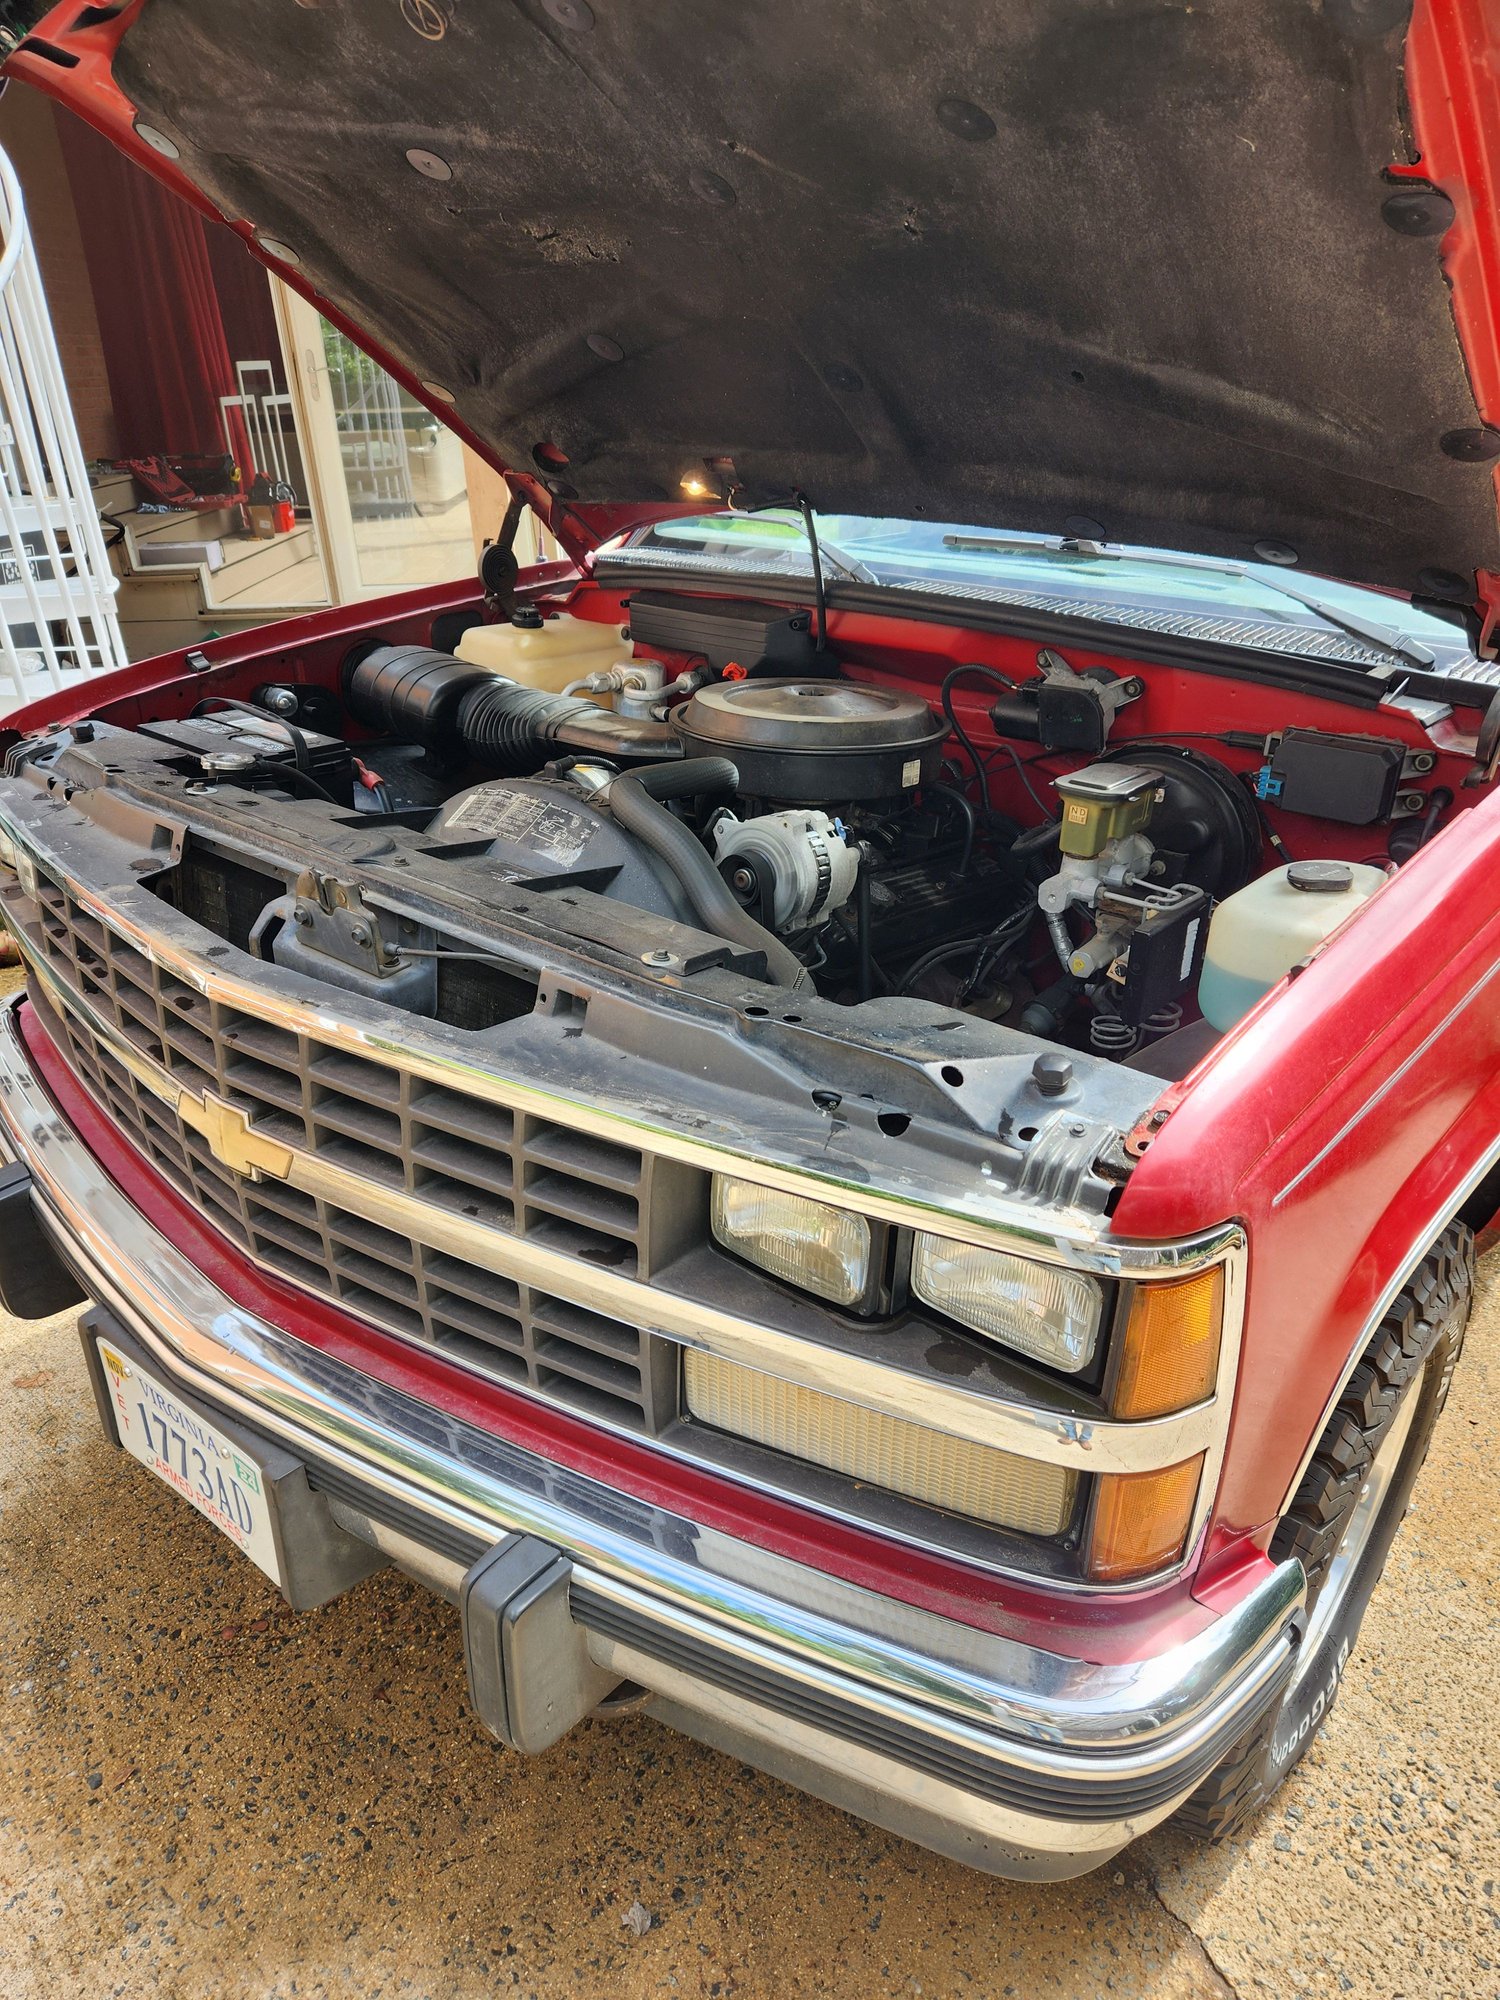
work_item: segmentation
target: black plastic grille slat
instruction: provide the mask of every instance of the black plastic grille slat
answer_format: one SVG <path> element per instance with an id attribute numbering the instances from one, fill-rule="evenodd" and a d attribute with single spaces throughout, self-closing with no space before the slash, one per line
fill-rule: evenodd
<path id="1" fill-rule="evenodd" d="M 507 1348 L 525 1349 L 525 1333 L 515 1314 L 494 1310 L 462 1295 L 434 1289 L 429 1292 L 429 1309 L 435 1322 L 440 1322 L 445 1330 L 459 1332 L 468 1337 L 488 1341 Z"/>
<path id="2" fill-rule="evenodd" d="M 528 1154 L 532 1162 L 556 1169 L 563 1175 L 581 1174 L 594 1185 L 613 1189 L 623 1194 L 635 1194 L 641 1183 L 641 1156 L 631 1149 L 554 1125 L 538 1127 L 528 1142 Z"/>
<path id="3" fill-rule="evenodd" d="M 383 1149 L 400 1157 L 402 1153 L 402 1129 L 399 1114 L 351 1098 L 324 1092 L 314 1100 L 313 1115 L 315 1144 L 321 1139 L 321 1131 L 343 1135 L 374 1149 Z"/>
<path id="4" fill-rule="evenodd" d="M 281 1107 L 291 1115 L 300 1118 L 302 1113 L 302 1096 L 299 1084 L 294 1077 L 257 1061 L 252 1057 L 235 1055 L 226 1061 L 223 1074 L 224 1083 L 232 1093 L 238 1094 L 246 1103 L 267 1102 Z"/>
<path id="5" fill-rule="evenodd" d="M 135 1079 L 70 1009 L 58 1027 L 79 1077 L 154 1166 L 219 1230 L 263 1265 L 304 1288 L 496 1379 L 527 1385 L 579 1413 L 652 1434 L 677 1417 L 653 1386 L 672 1372 L 651 1368 L 646 1336 L 638 1329 L 522 1286 L 439 1245 L 453 1217 L 569 1251 L 590 1267 L 634 1274 L 644 1266 L 652 1175 L 642 1153 L 427 1081 L 231 1009 L 174 978 L 40 877 L 38 943 L 53 973 L 194 1097 L 210 1091 L 244 1112 L 254 1132 L 320 1159 L 356 1183 L 412 1195 L 432 1209 L 431 1232 L 399 1235 L 360 1211 L 276 1181 L 243 1179 L 218 1161 L 203 1135 Z"/>
<path id="6" fill-rule="evenodd" d="M 464 1096 L 443 1086 L 418 1083 L 412 1086 L 410 1102 L 411 1116 L 421 1124 L 435 1126 L 464 1138 L 483 1148 L 506 1148 L 512 1143 L 515 1120 L 510 1110 Z"/>
<path id="7" fill-rule="evenodd" d="M 436 1128 L 417 1126 L 414 1130 L 411 1156 L 419 1167 L 431 1169 L 435 1176 L 467 1182 L 473 1186 L 494 1193 L 509 1193 L 513 1186 L 513 1170 L 509 1157 L 480 1147 L 471 1141 Z"/>
<path id="8" fill-rule="evenodd" d="M 330 1050 L 314 1058 L 309 1065 L 310 1074 L 319 1085 L 326 1085 L 344 1095 L 367 1099 L 370 1103 L 392 1109 L 399 1108 L 401 1097 L 400 1076 L 364 1059 L 339 1051 Z"/>
<path id="9" fill-rule="evenodd" d="M 515 1230 L 515 1211 L 511 1201 L 490 1195 L 471 1184 L 435 1174 L 424 1174 L 418 1180 L 414 1191 L 423 1200 L 465 1218 L 509 1233 Z"/>

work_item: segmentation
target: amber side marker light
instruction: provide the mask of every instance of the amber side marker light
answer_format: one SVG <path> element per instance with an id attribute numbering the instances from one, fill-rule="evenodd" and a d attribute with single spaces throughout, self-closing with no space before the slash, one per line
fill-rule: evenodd
<path id="1" fill-rule="evenodd" d="M 1222 1268 L 1214 1267 L 1188 1278 L 1137 1285 L 1131 1302 L 1114 1383 L 1111 1407 L 1116 1418 L 1145 1420 L 1187 1409 L 1212 1394 L 1217 1378 L 1223 1325 L 1224 1285 Z M 1103 1475 L 1097 1480 L 1087 1547 L 1087 1574 L 1099 1582 L 1124 1582 L 1147 1576 L 1181 1558 L 1196 1504 L 1204 1460 L 1203 1454 L 1164 1469 L 1125 1475 Z"/>
<path id="2" fill-rule="evenodd" d="M 1194 1508 L 1205 1455 L 1201 1453 L 1191 1459 L 1161 1470 L 1132 1474 L 1103 1476 L 1097 1481 L 1088 1546 L 1087 1572 L 1095 1581 L 1120 1582 L 1147 1576 L 1180 1557 Z"/>

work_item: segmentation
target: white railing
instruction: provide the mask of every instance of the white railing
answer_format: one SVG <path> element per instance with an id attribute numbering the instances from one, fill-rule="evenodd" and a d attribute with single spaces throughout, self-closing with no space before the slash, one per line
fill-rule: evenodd
<path id="1" fill-rule="evenodd" d="M 109 564 L 30 237 L 21 189 L 9 159 L 0 151 L 0 522 L 0 712 L 63 686 L 128 663 L 113 601 L 118 585 Z"/>
<path id="2" fill-rule="evenodd" d="M 219 398 L 221 431 L 226 450 L 233 459 L 240 456 L 240 443 L 234 436 L 230 421 L 230 410 L 239 410 L 251 452 L 251 465 L 243 469 L 247 484 L 252 472 L 260 471 L 279 484 L 292 484 L 283 423 L 291 421 L 293 401 L 289 393 L 276 391 L 274 366 L 269 360 L 235 361 L 238 394 Z M 266 387 L 257 390 L 251 378 L 264 375 Z"/>

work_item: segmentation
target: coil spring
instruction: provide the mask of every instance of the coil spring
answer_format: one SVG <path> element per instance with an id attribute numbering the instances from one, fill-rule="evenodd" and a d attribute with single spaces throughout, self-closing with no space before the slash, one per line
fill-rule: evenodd
<path id="1" fill-rule="evenodd" d="M 1096 1052 L 1113 1056 L 1122 1056 L 1131 1052 L 1137 1044 L 1138 1030 L 1114 1012 L 1100 1012 L 1092 1018 L 1089 1031 L 1091 1048 Z"/>
<path id="2" fill-rule="evenodd" d="M 1154 1040 L 1175 1032 L 1182 1026 L 1183 1010 L 1181 1002 L 1172 1002 L 1156 1010 L 1142 1022 L 1140 1031 L 1143 1036 Z"/>

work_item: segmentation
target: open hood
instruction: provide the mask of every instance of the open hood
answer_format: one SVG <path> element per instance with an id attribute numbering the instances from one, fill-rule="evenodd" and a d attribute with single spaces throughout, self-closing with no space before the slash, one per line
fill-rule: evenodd
<path id="1" fill-rule="evenodd" d="M 976 0 L 670 0 L 137 0 L 118 11 L 68 0 L 10 63 L 256 240 L 271 263 L 348 323 L 497 462 L 580 502 L 681 503 L 684 475 L 767 499 L 800 488 L 819 509 L 971 522 L 1281 560 L 1425 596 L 1482 604 L 1500 563 L 1494 475 L 1500 454 L 1500 238 L 1482 203 L 1483 130 L 1500 124 L 1499 69 L 1484 77 L 1485 0 L 1444 0 L 1441 30 L 1421 4 L 1408 32 L 1400 0 Z"/>

